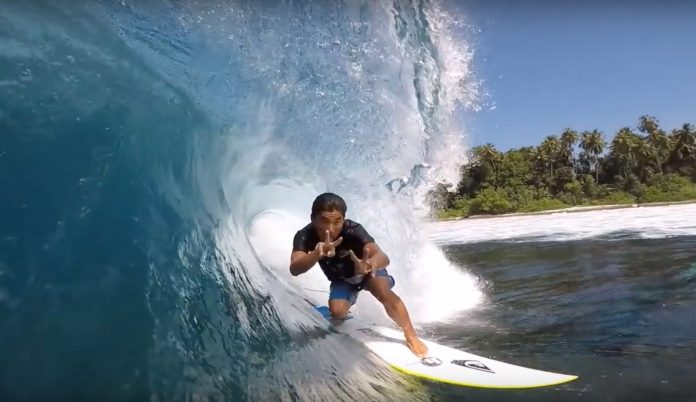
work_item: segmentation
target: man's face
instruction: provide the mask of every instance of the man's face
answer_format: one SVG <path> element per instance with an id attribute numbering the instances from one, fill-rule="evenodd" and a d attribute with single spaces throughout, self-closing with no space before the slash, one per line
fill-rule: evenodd
<path id="1" fill-rule="evenodd" d="M 326 241 L 326 230 L 330 231 L 331 241 L 335 240 L 339 235 L 344 223 L 344 218 L 340 211 L 335 210 L 330 211 L 324 211 L 314 217 L 312 221 L 314 228 L 322 241 Z"/>

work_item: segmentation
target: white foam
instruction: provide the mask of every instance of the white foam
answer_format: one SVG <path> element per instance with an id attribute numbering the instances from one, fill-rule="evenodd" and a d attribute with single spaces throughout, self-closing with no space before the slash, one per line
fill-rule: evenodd
<path id="1" fill-rule="evenodd" d="M 405 265 L 392 264 L 389 268 L 389 272 L 396 278 L 396 284 L 393 289 L 401 298 L 406 305 L 413 322 L 419 323 L 443 321 L 455 315 L 455 313 L 469 309 L 477 305 L 482 299 L 482 294 L 477 285 L 477 279 L 465 271 L 464 267 L 459 267 L 447 260 L 441 251 L 435 245 L 427 243 L 420 247 L 413 261 Z M 371 295 L 367 294 L 359 302 L 359 311 L 377 322 L 387 320 L 382 307 Z"/>
<path id="2" fill-rule="evenodd" d="M 597 237 L 619 232 L 633 232 L 637 238 L 663 238 L 673 236 L 696 235 L 696 204 L 666 206 L 638 207 L 620 209 L 586 211 L 582 212 L 563 212 L 541 215 L 515 216 L 436 222 L 428 225 L 431 239 L 439 245 L 472 243 L 488 241 L 536 239 L 547 241 L 565 241 Z"/>

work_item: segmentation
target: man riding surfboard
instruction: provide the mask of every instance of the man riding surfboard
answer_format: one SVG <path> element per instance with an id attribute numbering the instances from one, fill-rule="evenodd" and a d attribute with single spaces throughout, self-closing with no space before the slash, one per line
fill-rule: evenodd
<path id="1" fill-rule="evenodd" d="M 289 272 L 295 277 L 306 272 L 317 263 L 330 281 L 329 310 L 333 319 L 343 319 L 356 301 L 360 290 L 367 289 L 384 307 L 387 313 L 403 331 L 408 346 L 415 355 L 422 357 L 426 355 L 427 347 L 417 336 L 411 322 L 407 309 L 400 297 L 391 290 L 395 283 L 394 278 L 385 270 L 390 262 L 388 257 L 379 247 L 372 236 L 358 223 L 345 218 L 347 207 L 345 201 L 338 195 L 331 193 L 325 193 L 317 196 L 312 205 L 311 222 L 297 232 L 294 238 Z"/>

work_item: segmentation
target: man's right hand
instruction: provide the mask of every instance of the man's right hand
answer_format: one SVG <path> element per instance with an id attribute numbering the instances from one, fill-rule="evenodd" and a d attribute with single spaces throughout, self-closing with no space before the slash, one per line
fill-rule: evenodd
<path id="1" fill-rule="evenodd" d="M 325 235 L 323 241 L 319 242 L 314 249 L 314 253 L 320 258 L 327 257 L 331 257 L 335 256 L 335 249 L 342 241 L 342 236 L 332 242 L 329 230 L 326 230 Z"/>

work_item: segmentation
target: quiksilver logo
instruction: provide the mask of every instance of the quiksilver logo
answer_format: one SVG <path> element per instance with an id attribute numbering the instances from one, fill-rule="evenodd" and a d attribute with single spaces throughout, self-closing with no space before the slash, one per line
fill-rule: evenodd
<path id="1" fill-rule="evenodd" d="M 450 363 L 457 365 L 473 369 L 490 373 L 494 373 L 494 371 L 492 370 L 484 364 L 482 362 L 474 360 L 454 360 Z"/>
<path id="2" fill-rule="evenodd" d="M 438 366 L 442 364 L 441 360 L 435 357 L 425 357 L 420 360 L 422 364 L 428 366 L 432 367 L 434 366 Z"/>

